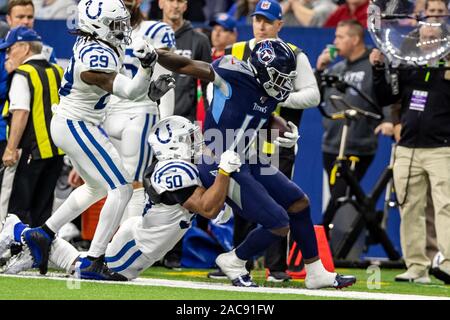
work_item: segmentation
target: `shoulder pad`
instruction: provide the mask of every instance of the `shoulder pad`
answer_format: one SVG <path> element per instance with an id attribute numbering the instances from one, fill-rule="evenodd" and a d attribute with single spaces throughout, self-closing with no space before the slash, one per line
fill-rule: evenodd
<path id="1" fill-rule="evenodd" d="M 141 27 L 144 28 L 144 35 L 156 49 L 166 48 L 170 49 L 175 48 L 176 43 L 175 42 L 175 34 L 172 28 L 167 24 L 163 22 L 155 21 L 151 21 Z"/>
<path id="2" fill-rule="evenodd" d="M 119 67 L 119 63 L 120 59 L 116 52 L 108 46 L 97 43 L 90 43 L 78 50 L 78 57 L 77 57 L 88 70 L 97 71 L 109 72 L 118 71 Z"/>
<path id="3" fill-rule="evenodd" d="M 168 161 L 162 161 L 157 164 L 151 177 L 151 183 L 156 192 L 160 194 L 166 191 L 174 191 L 193 186 L 200 186 L 199 172 L 195 165 L 189 162 L 181 160 L 170 160 Z"/>
<path id="4" fill-rule="evenodd" d="M 229 70 L 246 74 L 253 77 L 253 73 L 246 63 L 240 60 L 239 60 L 231 55 L 226 55 L 221 58 L 217 65 L 218 68 Z"/>

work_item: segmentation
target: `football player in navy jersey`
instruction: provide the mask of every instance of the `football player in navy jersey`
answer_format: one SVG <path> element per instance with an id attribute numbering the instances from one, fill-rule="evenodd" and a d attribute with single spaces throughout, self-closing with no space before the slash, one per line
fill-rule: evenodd
<path id="1" fill-rule="evenodd" d="M 308 198 L 298 186 L 260 157 L 251 156 L 251 147 L 259 130 L 268 128 L 268 121 L 277 104 L 287 99 L 293 88 L 293 82 L 296 77 L 296 58 L 289 46 L 280 40 L 270 39 L 259 42 L 252 51 L 249 61 L 245 63 L 229 55 L 215 61 L 211 65 L 205 62 L 192 60 L 166 52 L 158 51 L 160 64 L 171 71 L 193 76 L 214 83 L 213 101 L 205 119 L 205 142 L 216 158 L 227 150 L 237 151 L 245 160 L 239 173 L 233 175 L 227 203 L 233 208 L 233 212 L 241 215 L 246 219 L 259 224 L 238 247 L 217 257 L 216 263 L 232 282 L 236 286 L 256 286 L 245 267 L 246 261 L 266 249 L 275 241 L 291 232 L 291 236 L 299 245 L 304 259 L 307 276 L 305 282 L 306 287 L 312 289 L 328 287 L 341 288 L 349 286 L 357 282 L 354 276 L 343 276 L 326 271 L 318 255 L 317 243 L 311 218 Z M 198 164 L 201 179 L 206 188 L 211 184 L 218 165 L 204 156 L 203 163 Z M 277 137 L 273 143 L 281 147 L 292 147 L 297 143 L 298 135 L 297 127 L 290 121 L 291 132 L 286 132 L 283 137 Z M 217 136 L 218 129 L 222 136 Z"/>

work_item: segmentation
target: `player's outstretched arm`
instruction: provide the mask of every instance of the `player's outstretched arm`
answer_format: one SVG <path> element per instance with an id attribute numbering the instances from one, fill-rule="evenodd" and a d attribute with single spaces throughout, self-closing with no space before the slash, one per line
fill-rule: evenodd
<path id="1" fill-rule="evenodd" d="M 189 210 L 189 211 L 197 213 L 209 219 L 213 219 L 217 217 L 224 205 L 228 191 L 230 180 L 230 174 L 239 170 L 241 163 L 239 155 L 237 153 L 230 151 L 226 151 L 221 156 L 218 173 L 213 184 L 210 188 L 206 189 L 202 187 L 198 187 L 191 196 L 189 199 L 184 202 L 183 207 Z"/>
<path id="2" fill-rule="evenodd" d="M 174 53 L 163 50 L 157 49 L 158 57 L 158 63 L 165 68 L 171 71 L 176 73 L 188 75 L 205 81 L 213 82 L 215 79 L 215 74 L 210 64 L 202 61 L 190 59 Z"/>

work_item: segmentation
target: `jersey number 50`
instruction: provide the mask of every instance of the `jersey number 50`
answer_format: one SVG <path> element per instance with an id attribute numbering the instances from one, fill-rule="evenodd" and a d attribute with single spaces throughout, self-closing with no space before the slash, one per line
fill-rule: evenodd
<path id="1" fill-rule="evenodd" d="M 174 188 L 178 188 L 182 186 L 183 185 L 182 180 L 182 179 L 181 175 L 175 175 L 173 176 L 169 176 L 166 178 L 166 182 L 167 188 L 171 189 Z"/>

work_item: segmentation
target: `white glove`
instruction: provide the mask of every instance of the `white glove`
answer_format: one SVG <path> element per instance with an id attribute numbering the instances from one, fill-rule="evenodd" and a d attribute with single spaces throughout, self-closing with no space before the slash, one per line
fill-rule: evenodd
<path id="1" fill-rule="evenodd" d="M 289 120 L 288 124 L 291 129 L 291 132 L 286 132 L 284 133 L 284 137 L 277 137 L 274 141 L 273 143 L 278 146 L 286 148 L 291 148 L 295 146 L 299 137 L 298 131 L 298 127 L 290 121 Z"/>
<path id="2" fill-rule="evenodd" d="M 143 38 L 138 38 L 134 40 L 133 41 L 132 45 L 133 51 L 133 55 L 139 59 L 143 68 L 151 68 L 155 65 L 158 58 L 158 55 L 154 47 L 147 41 Z"/>
<path id="3" fill-rule="evenodd" d="M 233 172 L 238 171 L 242 164 L 241 163 L 240 157 L 237 153 L 233 151 L 227 150 L 221 155 L 220 160 L 219 168 L 229 174 Z"/>
<path id="4" fill-rule="evenodd" d="M 212 220 L 212 223 L 217 224 L 223 224 L 227 223 L 232 216 L 233 215 L 233 211 L 231 207 L 225 204 L 224 208 L 222 209 L 215 219 Z"/>

